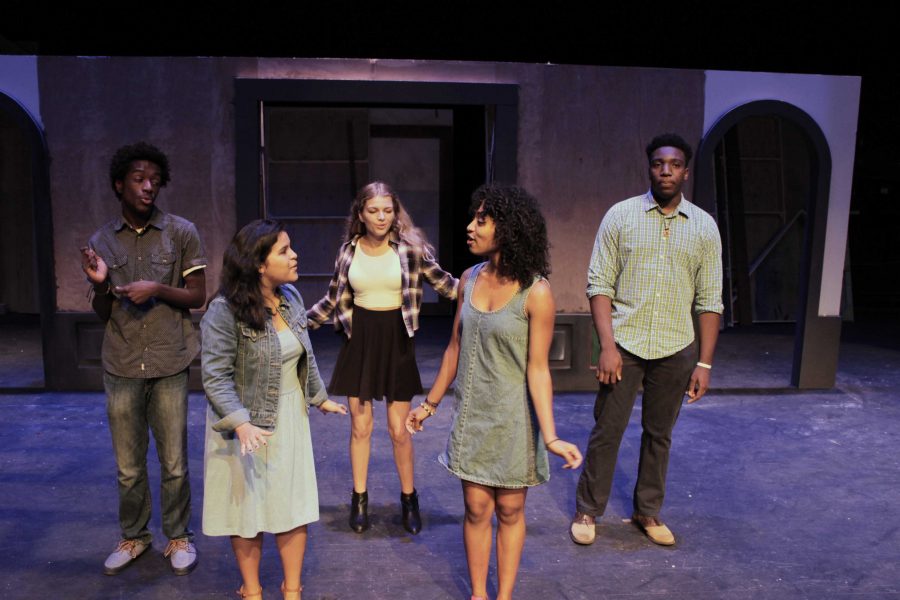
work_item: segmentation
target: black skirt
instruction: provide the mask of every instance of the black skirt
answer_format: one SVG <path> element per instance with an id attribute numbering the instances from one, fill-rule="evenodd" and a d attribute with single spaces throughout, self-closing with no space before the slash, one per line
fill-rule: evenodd
<path id="1" fill-rule="evenodd" d="M 424 393 L 415 357 L 414 339 L 408 336 L 401 310 L 372 311 L 354 305 L 352 319 L 352 337 L 346 339 L 339 353 L 328 391 L 333 395 L 357 397 L 363 400 L 382 400 L 410 402 L 414 395 Z"/>

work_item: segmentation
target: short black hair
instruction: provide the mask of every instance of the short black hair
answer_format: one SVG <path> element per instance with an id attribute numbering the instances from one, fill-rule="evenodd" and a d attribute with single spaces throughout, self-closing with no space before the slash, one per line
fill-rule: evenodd
<path id="1" fill-rule="evenodd" d="M 160 187 L 164 187 L 170 180 L 169 162 L 167 156 L 156 147 L 143 141 L 134 144 L 123 146 L 116 151 L 111 160 L 109 170 L 110 182 L 114 192 L 119 196 L 115 183 L 124 180 L 132 163 L 136 161 L 145 160 L 156 164 L 160 170 Z"/>
<path id="2" fill-rule="evenodd" d="M 672 147 L 680 149 L 683 153 L 685 157 L 685 167 L 689 164 L 692 157 L 692 148 L 680 135 L 673 133 L 664 133 L 653 138 L 646 148 L 647 158 L 649 162 L 654 152 L 661 147 Z"/>

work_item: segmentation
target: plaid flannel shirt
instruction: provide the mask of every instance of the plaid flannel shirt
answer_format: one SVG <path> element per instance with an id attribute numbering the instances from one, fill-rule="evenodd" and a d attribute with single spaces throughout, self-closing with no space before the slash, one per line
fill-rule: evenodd
<path id="1" fill-rule="evenodd" d="M 421 308 L 422 288 L 422 278 L 426 279 L 441 296 L 455 301 L 457 294 L 458 280 L 442 269 L 428 250 L 409 245 L 393 232 L 388 243 L 400 258 L 402 299 L 401 311 L 408 335 L 412 338 L 418 327 L 418 316 Z M 335 263 L 334 274 L 325 296 L 306 312 L 310 327 L 316 329 L 327 321 L 333 313 L 335 330 L 344 332 L 349 339 L 352 329 L 353 293 L 349 283 L 348 272 L 354 256 L 359 235 L 341 245 Z"/>

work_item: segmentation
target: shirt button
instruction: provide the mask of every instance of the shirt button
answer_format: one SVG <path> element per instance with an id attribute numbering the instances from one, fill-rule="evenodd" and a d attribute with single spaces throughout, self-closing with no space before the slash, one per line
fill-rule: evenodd
<path id="1" fill-rule="evenodd" d="M 654 316 L 658 316 L 658 312 L 656 311 L 654 311 Z"/>
<path id="2" fill-rule="evenodd" d="M 660 293 L 656 293 L 656 297 L 660 297 L 661 294 Z"/>
<path id="3" fill-rule="evenodd" d="M 142 257 L 139 256 L 137 259 L 138 261 L 142 261 Z"/>

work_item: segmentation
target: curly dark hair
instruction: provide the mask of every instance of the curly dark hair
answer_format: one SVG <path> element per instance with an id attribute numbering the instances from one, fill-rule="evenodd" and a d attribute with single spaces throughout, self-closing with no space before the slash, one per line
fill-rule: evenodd
<path id="1" fill-rule="evenodd" d="M 498 275 L 515 279 L 524 288 L 532 285 L 535 275 L 546 277 L 550 274 L 549 255 L 549 246 L 545 221 L 539 208 L 537 200 L 521 187 L 501 184 L 484 184 L 473 193 L 470 211 L 473 215 L 481 207 L 484 214 L 491 217 L 495 224 L 494 236 L 499 249 Z"/>
<path id="2" fill-rule="evenodd" d="M 646 153 L 648 161 L 650 161 L 653 153 L 658 149 L 662 147 L 673 147 L 681 150 L 685 157 L 685 167 L 688 166 L 692 157 L 692 148 L 680 135 L 673 133 L 664 133 L 653 138 L 646 148 Z"/>
<path id="3" fill-rule="evenodd" d="M 154 146 L 143 141 L 121 147 L 117 150 L 110 161 L 109 174 L 111 185 L 118 198 L 119 193 L 116 189 L 116 182 L 123 181 L 127 175 L 130 167 L 134 161 L 145 160 L 156 164 L 160 170 L 160 187 L 164 187 L 170 180 L 170 171 L 168 158 L 164 153 Z"/>
<path id="4" fill-rule="evenodd" d="M 258 330 L 263 330 L 269 314 L 265 306 L 260 288 L 260 278 L 259 267 L 265 262 L 278 238 L 279 234 L 286 229 L 278 220 L 254 220 L 236 233 L 224 253 L 220 287 L 217 293 L 225 298 L 238 320 Z"/>

